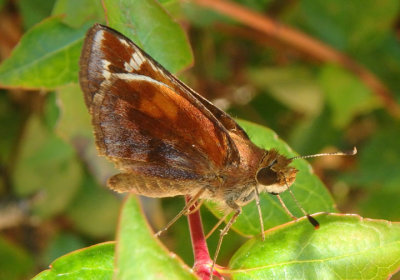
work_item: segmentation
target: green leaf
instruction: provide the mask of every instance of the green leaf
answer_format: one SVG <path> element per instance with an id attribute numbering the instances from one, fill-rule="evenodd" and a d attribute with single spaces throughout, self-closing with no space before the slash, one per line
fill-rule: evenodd
<path id="1" fill-rule="evenodd" d="M 171 17 L 177 20 L 179 20 L 183 17 L 185 19 L 182 14 L 182 2 L 178 0 L 157 0 L 158 3 L 162 5 L 162 6 Z"/>
<path id="2" fill-rule="evenodd" d="M 71 82 L 77 81 L 78 77 L 78 65 L 84 34 L 89 26 L 84 26 L 78 29 L 74 29 L 62 23 L 60 17 L 55 17 L 43 21 L 24 34 L 21 40 L 17 46 L 13 51 L 11 56 L 0 65 L 0 87 L 12 87 L 36 89 L 50 89 Z"/>
<path id="3" fill-rule="evenodd" d="M 20 195 L 24 196 L 36 193 L 40 193 L 39 198 L 35 200 L 33 209 L 36 214 L 42 217 L 49 217 L 64 210 L 78 190 L 81 178 L 81 166 L 75 155 L 75 151 L 67 144 L 51 132 L 47 130 L 38 117 L 34 116 L 28 122 L 19 154 L 18 161 L 13 176 L 16 192 Z"/>
<path id="4" fill-rule="evenodd" d="M 22 279 L 30 274 L 33 268 L 33 259 L 25 251 L 9 242 L 1 236 L 0 237 L 0 279 L 15 280 Z"/>
<path id="5" fill-rule="evenodd" d="M 322 226 L 317 231 L 304 219 L 286 224 L 268 231 L 264 242 L 257 238 L 250 240 L 241 247 L 232 258 L 230 262 L 230 272 L 234 279 L 387 279 L 400 268 L 400 224 L 379 220 L 364 219 L 356 215 L 324 214 L 316 216 Z"/>
<path id="6" fill-rule="evenodd" d="M 398 168 L 400 155 L 400 147 L 399 143 L 400 135 L 400 131 L 396 122 L 394 126 L 376 131 L 373 136 L 366 142 L 362 152 L 359 156 L 359 166 L 355 172 L 341 176 L 346 179 L 346 181 L 368 188 L 383 187 L 387 190 L 398 190 L 400 182 L 400 173 L 398 172 Z"/>
<path id="7" fill-rule="evenodd" d="M 106 189 L 98 184 L 90 174 L 86 174 L 82 183 L 82 185 L 67 211 L 66 214 L 73 224 L 75 228 L 87 235 L 97 238 L 102 238 L 106 237 L 110 238 L 114 237 L 115 230 L 117 223 L 120 206 L 120 201 L 111 190 Z"/>
<path id="8" fill-rule="evenodd" d="M 399 144 L 400 132 L 398 128 L 398 123 L 394 122 L 391 126 L 375 131 L 372 137 L 366 141 L 359 156 L 357 168 L 354 171 L 340 176 L 342 180 L 361 189 L 363 194 L 356 206 L 358 211 L 366 216 L 374 218 L 382 218 L 394 220 L 400 220 L 400 215 L 398 199 L 400 196 L 400 175 L 398 171 L 400 152 L 400 148 Z"/>
<path id="9" fill-rule="evenodd" d="M 60 257 L 75 250 L 77 250 L 85 246 L 85 245 L 81 238 L 74 234 L 66 233 L 61 232 L 52 237 L 45 250 L 43 253 L 43 259 L 42 263 L 46 265 L 46 266 L 50 263 L 54 261 L 55 259 Z"/>
<path id="10" fill-rule="evenodd" d="M 209 9 L 197 5 L 191 1 L 181 1 L 182 9 L 186 19 L 188 19 L 193 26 L 202 28 L 209 27 L 213 28 L 215 23 L 224 22 L 228 22 L 232 23 L 233 21 L 232 19 L 219 13 Z"/>
<path id="11" fill-rule="evenodd" d="M 58 96 L 58 100 L 62 109 L 62 114 L 59 120 L 59 122 L 56 128 L 58 134 L 71 143 L 78 141 L 83 138 L 89 138 L 93 136 L 93 129 L 91 124 L 90 115 L 86 106 L 84 102 L 83 94 L 78 84 L 72 82 L 71 84 L 61 87 L 57 90 Z"/>
<path id="12" fill-rule="evenodd" d="M 333 125 L 332 120 L 333 120 L 331 107 L 325 106 L 320 115 L 310 119 L 301 120 L 298 124 L 293 130 L 289 140 L 291 147 L 301 154 L 304 155 L 310 154 L 314 154 L 319 151 L 328 146 L 338 146 L 342 145 L 342 140 L 343 132 Z"/>
<path id="13" fill-rule="evenodd" d="M 342 128 L 349 124 L 356 115 L 369 112 L 373 109 L 379 107 L 379 101 L 369 88 L 350 72 L 336 65 L 325 65 L 322 69 L 320 76 L 320 83 L 327 100 L 327 104 L 331 107 L 332 111 L 333 124 L 338 128 Z"/>
<path id="14" fill-rule="evenodd" d="M 378 75 L 385 85 L 389 86 L 392 92 L 396 97 L 398 102 L 400 102 L 400 95 L 398 94 L 400 91 L 400 83 L 398 82 L 398 78 L 400 75 L 400 41 L 396 34 L 393 32 L 389 34 L 381 44 L 372 50 L 367 53 L 361 54 L 353 54 L 357 58 L 365 65 L 374 73 Z"/>
<path id="15" fill-rule="evenodd" d="M 57 96 L 58 95 L 54 92 L 49 92 L 46 96 L 46 100 L 45 100 L 43 112 L 44 122 L 49 130 L 52 131 L 56 126 L 59 120 L 61 112 L 61 108 L 60 108 Z"/>
<path id="16" fill-rule="evenodd" d="M 362 213 L 362 215 L 370 217 L 370 218 L 383 219 L 398 221 L 400 220 L 399 201 L 400 193 L 400 189 L 386 188 L 386 186 L 377 186 L 375 189 L 369 190 L 365 193 L 356 206 L 357 206 L 357 213 Z"/>
<path id="17" fill-rule="evenodd" d="M 28 29 L 32 27 L 44 19 L 49 16 L 54 4 L 55 0 L 45 0 L 47 1 L 39 0 L 19 0 L 17 3 L 22 17 L 24 28 Z"/>
<path id="18" fill-rule="evenodd" d="M 101 1 L 93 0 L 57 0 L 52 11 L 52 15 L 63 15 L 63 22 L 67 24 L 72 27 L 78 28 L 86 22 L 89 21 L 104 22 L 104 14 L 102 6 Z"/>
<path id="19" fill-rule="evenodd" d="M 190 270 L 182 261 L 173 254 L 169 253 L 159 241 L 153 236 L 147 224 L 144 220 L 139 205 L 135 196 L 131 195 L 126 200 L 122 209 L 117 237 L 116 260 L 116 271 L 114 278 L 118 280 L 127 279 L 198 279 Z"/>
<path id="20" fill-rule="evenodd" d="M 59 258 L 52 263 L 50 269 L 43 271 L 31 280 L 69 280 L 84 279 L 99 280 L 112 279 L 114 268 L 114 242 L 106 242 L 89 247 L 84 249 L 78 250 Z"/>
<path id="21" fill-rule="evenodd" d="M 116 2 L 112 0 L 104 0 L 107 12 L 107 17 L 111 26 L 133 40 L 168 70 L 172 72 L 176 72 L 192 64 L 193 60 L 191 49 L 186 36 L 181 26 L 171 18 L 158 2 L 154 0 L 123 0 Z"/>
<path id="22" fill-rule="evenodd" d="M 292 165 L 299 170 L 296 180 L 291 189 L 297 199 L 305 210 L 310 213 L 321 212 L 335 212 L 334 202 L 331 196 L 320 180 L 313 172 L 309 163 L 302 159 L 296 159 Z M 246 131 L 253 142 L 260 147 L 267 149 L 275 148 L 281 153 L 288 156 L 293 156 L 298 155 L 293 152 L 287 144 L 278 138 L 276 134 L 270 129 L 245 121 L 239 121 L 239 123 Z M 284 210 L 275 195 L 263 193 L 260 200 L 263 216 L 265 230 L 291 220 L 289 216 Z M 242 213 L 232 227 L 236 231 L 245 235 L 256 235 L 260 233 L 260 227 L 258 214 L 255 202 L 253 201 L 244 207 Z M 294 215 L 299 216 L 303 216 L 288 192 L 283 192 L 281 196 L 285 203 Z M 211 211 L 219 217 L 223 214 L 219 212 L 218 207 L 211 203 L 207 203 Z"/>
<path id="23" fill-rule="evenodd" d="M 300 2 L 301 4 L 301 12 L 303 21 L 310 32 L 331 45 L 342 50 L 348 50 L 354 53 L 366 52 L 377 46 L 385 37 L 390 31 L 397 17 L 400 6 L 398 0 L 381 0 L 377 6 L 375 0 L 356 0 L 352 1 L 340 0 L 333 1 L 315 0 L 304 0 Z"/>
<path id="24" fill-rule="evenodd" d="M 0 164 L 5 164 L 8 160 L 14 156 L 15 146 L 18 141 L 19 133 L 22 127 L 23 115 L 19 107 L 12 100 L 9 95 L 4 92 L 0 92 L 0 151 Z"/>
<path id="25" fill-rule="evenodd" d="M 277 100 L 284 104 L 295 111 L 313 115 L 317 114 L 321 111 L 323 103 L 323 97 L 321 89 L 310 70 L 304 67 L 294 66 L 293 67 L 267 68 L 258 69 L 254 68 L 249 70 L 248 73 L 249 78 L 252 84 L 266 91 Z"/>

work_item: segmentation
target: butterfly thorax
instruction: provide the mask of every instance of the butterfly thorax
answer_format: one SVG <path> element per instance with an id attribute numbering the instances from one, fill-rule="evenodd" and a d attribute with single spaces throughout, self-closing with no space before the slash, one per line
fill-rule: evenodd
<path id="1" fill-rule="evenodd" d="M 227 165 L 224 169 L 219 170 L 215 180 L 211 181 L 210 191 L 207 196 L 212 199 L 229 204 L 230 202 L 234 202 L 240 205 L 246 204 L 250 199 L 255 186 L 257 184 L 256 175 L 260 163 L 266 151 L 256 146 L 246 138 L 240 137 L 233 133 L 229 133 L 235 144 L 240 156 L 240 160 L 239 164 L 235 164 Z"/>
<path id="2" fill-rule="evenodd" d="M 297 170 L 289 165 L 291 160 L 280 154 L 275 149 L 267 150 L 259 148 L 247 139 L 230 134 L 240 154 L 240 164 L 229 166 L 218 174 L 218 182 L 214 182 L 219 185 L 214 185 L 212 196 L 213 200 L 223 201 L 229 206 L 233 204 L 240 206 L 245 205 L 254 199 L 256 185 L 260 192 L 267 192 L 273 194 L 278 194 L 284 191 L 293 184 L 296 176 Z"/>

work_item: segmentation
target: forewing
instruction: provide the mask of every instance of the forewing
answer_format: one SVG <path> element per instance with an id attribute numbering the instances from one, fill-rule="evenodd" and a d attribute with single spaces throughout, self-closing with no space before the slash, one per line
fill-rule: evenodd
<path id="1" fill-rule="evenodd" d="M 248 139 L 250 139 L 249 138 L 247 134 L 237 123 L 234 119 L 233 119 L 226 113 L 215 106 L 213 104 L 203 97 L 175 77 L 174 76 L 176 83 L 180 84 L 185 90 L 189 92 L 209 110 L 213 115 L 224 127 L 228 131 L 236 134 L 243 138 Z"/>
<path id="2" fill-rule="evenodd" d="M 239 162 L 239 156 L 236 148 L 226 129 L 204 105 L 202 101 L 195 97 L 189 88 L 183 85 L 171 74 L 142 51 L 128 39 L 116 31 L 100 25 L 95 25 L 88 33 L 85 41 L 81 59 L 80 83 L 85 95 L 85 101 L 92 114 L 97 144 L 101 153 L 120 163 L 120 167 L 127 170 L 133 170 L 152 175 L 156 169 L 159 177 L 174 178 L 183 178 L 181 172 L 195 176 L 207 174 L 216 169 Z"/>

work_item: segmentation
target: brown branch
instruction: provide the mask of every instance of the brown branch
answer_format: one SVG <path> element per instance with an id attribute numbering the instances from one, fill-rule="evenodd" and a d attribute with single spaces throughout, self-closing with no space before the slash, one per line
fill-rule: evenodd
<path id="1" fill-rule="evenodd" d="M 400 107 L 390 91 L 376 76 L 367 69 L 346 55 L 319 41 L 308 36 L 301 32 L 289 27 L 283 25 L 259 13 L 255 12 L 235 3 L 224 0 L 191 0 L 195 3 L 200 6 L 211 9 L 225 15 L 229 16 L 246 25 L 267 35 L 283 42 L 321 61 L 338 64 L 357 75 L 381 100 L 388 111 L 394 118 L 400 118 Z"/>

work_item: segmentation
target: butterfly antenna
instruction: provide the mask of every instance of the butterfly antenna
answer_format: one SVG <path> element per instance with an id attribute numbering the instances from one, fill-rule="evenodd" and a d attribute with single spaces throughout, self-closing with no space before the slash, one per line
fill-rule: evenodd
<path id="1" fill-rule="evenodd" d="M 352 151 L 342 152 L 325 153 L 313 154 L 314 155 L 296 156 L 291 158 L 288 160 L 303 159 L 308 158 L 312 158 L 324 156 L 352 156 L 356 154 L 357 154 L 357 149 L 355 146 Z"/>
<path id="2" fill-rule="evenodd" d="M 303 212 L 304 216 L 306 216 L 308 220 L 313 226 L 316 230 L 317 229 L 319 228 L 319 224 L 317 220 L 315 219 L 309 214 L 304 209 L 300 204 L 299 202 L 294 195 L 292 191 L 287 183 L 286 178 L 285 179 L 285 183 L 286 187 L 293 199 L 299 209 Z M 282 201 L 279 196 L 279 198 L 282 204 L 284 202 Z M 294 217 L 291 213 L 290 215 L 293 217 Z M 286 208 L 287 207 L 283 207 L 285 208 L 288 210 L 290 210 Z M 289 212 L 290 214 L 290 211 Z"/>
<path id="3" fill-rule="evenodd" d="M 357 154 L 357 149 L 355 146 L 352 151 L 342 152 L 326 153 L 322 153 L 311 155 L 301 156 L 297 156 L 290 158 L 290 160 L 310 158 L 325 156 L 352 156 L 356 154 Z M 284 178 L 285 180 L 285 184 L 289 192 L 297 206 L 303 213 L 314 227 L 316 229 L 318 229 L 320 225 L 319 224 L 317 220 L 315 219 L 309 214 L 303 208 L 295 197 L 288 184 L 286 178 Z M 282 205 L 292 218 L 294 217 L 288 209 L 284 204 L 279 195 L 278 197 Z"/>

